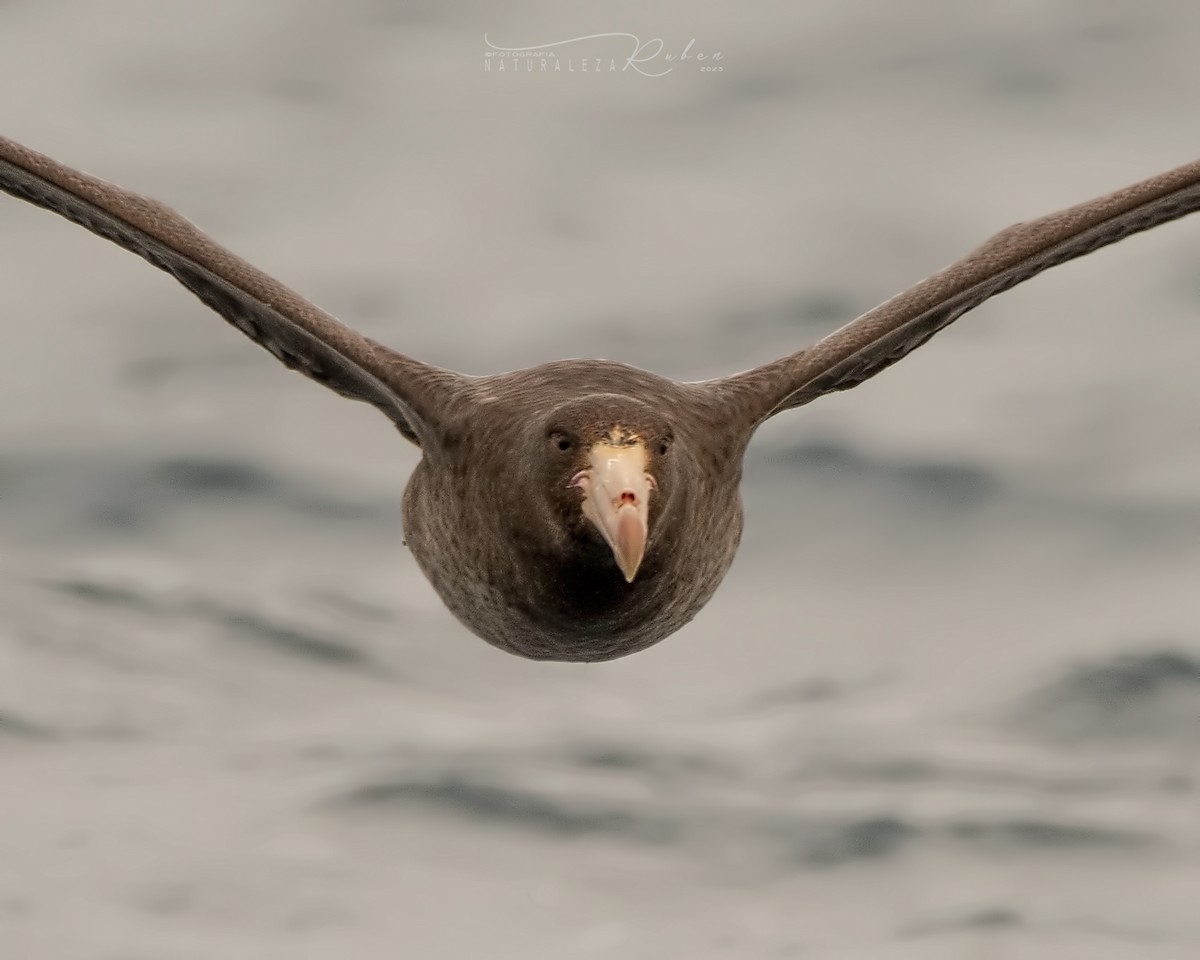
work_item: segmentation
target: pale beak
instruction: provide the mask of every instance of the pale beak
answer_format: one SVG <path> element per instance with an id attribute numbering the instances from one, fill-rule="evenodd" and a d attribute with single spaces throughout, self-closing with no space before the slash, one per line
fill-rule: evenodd
<path id="1" fill-rule="evenodd" d="M 640 443 L 617 445 L 601 442 L 593 446 L 590 453 L 590 467 L 575 476 L 571 482 L 583 490 L 582 511 L 600 532 L 612 550 L 617 564 L 628 583 L 633 581 L 643 559 L 648 535 L 649 498 L 656 485 L 654 479 L 646 470 L 646 448 Z"/>

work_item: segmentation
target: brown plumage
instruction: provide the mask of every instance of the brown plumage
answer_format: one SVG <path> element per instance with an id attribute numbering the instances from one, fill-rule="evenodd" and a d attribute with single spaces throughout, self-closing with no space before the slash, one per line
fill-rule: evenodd
<path id="1" fill-rule="evenodd" d="M 688 623 L 713 594 L 732 562 L 743 529 L 739 487 L 743 454 L 757 426 L 772 415 L 866 381 L 988 298 L 1063 262 L 1200 209 L 1200 162 L 1189 164 L 1111 194 L 1002 231 L 972 253 L 838 330 L 812 347 L 749 371 L 702 383 L 680 383 L 626 365 L 598 360 L 567 360 L 500 375 L 471 377 L 420 363 L 357 333 L 220 246 L 171 209 L 70 168 L 0 137 L 0 189 L 47 208 L 132 251 L 175 277 L 212 309 L 284 363 L 345 396 L 377 406 L 422 453 L 402 502 L 406 537 L 417 563 L 455 616 L 485 641 L 533 660 L 609 660 L 648 647 Z"/>

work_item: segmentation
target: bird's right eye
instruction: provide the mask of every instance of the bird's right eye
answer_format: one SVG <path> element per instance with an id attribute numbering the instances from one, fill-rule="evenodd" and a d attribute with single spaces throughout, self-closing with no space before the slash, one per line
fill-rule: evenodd
<path id="1" fill-rule="evenodd" d="M 551 432 L 549 436 L 551 445 L 560 452 L 568 452 L 574 447 L 574 440 L 565 432 L 556 430 Z"/>

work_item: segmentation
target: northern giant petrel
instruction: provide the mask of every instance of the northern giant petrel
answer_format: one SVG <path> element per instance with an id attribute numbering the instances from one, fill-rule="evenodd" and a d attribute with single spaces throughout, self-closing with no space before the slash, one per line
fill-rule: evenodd
<path id="1" fill-rule="evenodd" d="M 417 563 L 453 614 L 481 639 L 532 660 L 605 661 L 649 647 L 689 622 L 713 594 L 731 564 L 743 529 L 739 486 L 743 454 L 756 428 L 768 418 L 829 392 L 854 387 L 896 361 L 987 299 L 1051 267 L 1200 209 L 1200 161 L 1186 165 L 1119 191 L 1003 230 L 970 254 L 801 351 L 743 373 L 704 382 L 677 382 L 618 362 L 568 359 L 510 373 L 476 377 L 432 367 L 362 336 L 219 245 L 170 208 L 96 178 L 0 137 L 0 189 L 49 209 L 120 245 L 171 274 L 212 309 L 284 363 L 345 396 L 377 406 L 423 454 L 404 492 L 403 517 L 406 537 Z"/>

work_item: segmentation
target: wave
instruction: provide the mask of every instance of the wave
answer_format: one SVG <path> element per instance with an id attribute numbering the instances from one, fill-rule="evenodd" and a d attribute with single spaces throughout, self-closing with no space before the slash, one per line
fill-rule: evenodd
<path id="1" fill-rule="evenodd" d="M 55 732 L 45 725 L 27 719 L 10 711 L 0 710 L 0 741 L 6 738 L 24 740 L 43 740 L 55 737 Z"/>
<path id="2" fill-rule="evenodd" d="M 356 818 L 366 813 L 407 815 L 418 810 L 470 821 L 487 828 L 518 829 L 558 839 L 598 835 L 625 842 L 686 847 L 698 853 L 753 849 L 780 867 L 826 869 L 859 862 L 893 859 L 916 847 L 958 850 L 987 858 L 999 851 L 1056 854 L 1073 850 L 1128 850 L 1151 846 L 1157 838 L 1143 830 L 1082 820 L 997 813 L 948 814 L 924 818 L 884 809 L 848 814 L 832 810 L 789 809 L 787 802 L 747 808 L 742 800 L 721 798 L 719 791 L 697 797 L 694 790 L 669 791 L 670 796 L 687 798 L 671 802 L 665 790 L 648 797 L 619 796 L 610 789 L 579 790 L 543 789 L 524 780 L 518 787 L 481 771 L 461 769 L 399 775 L 356 786 L 322 803 L 323 809 Z"/>
<path id="3" fill-rule="evenodd" d="M 1019 726 L 1049 737 L 1074 740 L 1129 739 L 1200 742 L 1200 658 L 1176 649 L 1163 647 L 1146 652 L 1118 654 L 1102 661 L 1078 665 L 1024 699 L 1013 717 Z"/>
<path id="4" fill-rule="evenodd" d="M 999 475 L 977 464 L 929 459 L 909 459 L 875 456 L 836 440 L 809 440 L 756 454 L 752 447 L 751 456 L 761 456 L 769 464 L 810 475 L 814 481 L 825 480 L 840 482 L 854 480 L 881 485 L 897 494 L 966 507 L 974 507 L 998 499 L 1005 489 Z"/>
<path id="5" fill-rule="evenodd" d="M 300 626 L 262 612 L 195 596 L 166 594 L 125 581 L 117 583 L 90 577 L 64 577 L 44 581 L 51 589 L 84 603 L 102 605 L 155 616 L 165 620 L 182 619 L 203 622 L 216 627 L 223 636 L 240 639 L 271 650 L 337 667 L 369 668 L 374 675 L 380 673 L 380 666 L 346 637 L 330 632 Z"/>
<path id="6" fill-rule="evenodd" d="M 290 512 L 308 518 L 373 525 L 399 523 L 395 498 L 346 497 L 309 482 L 293 480 L 282 473 L 247 460 L 221 457 L 187 456 L 146 457 L 135 452 L 123 457 L 111 451 L 104 453 L 83 451 L 54 457 L 8 457 L 0 461 L 0 507 L 19 517 L 50 511 L 60 524 L 64 518 L 102 532 L 141 533 L 180 513 L 188 504 L 218 503 L 224 508 Z"/>

